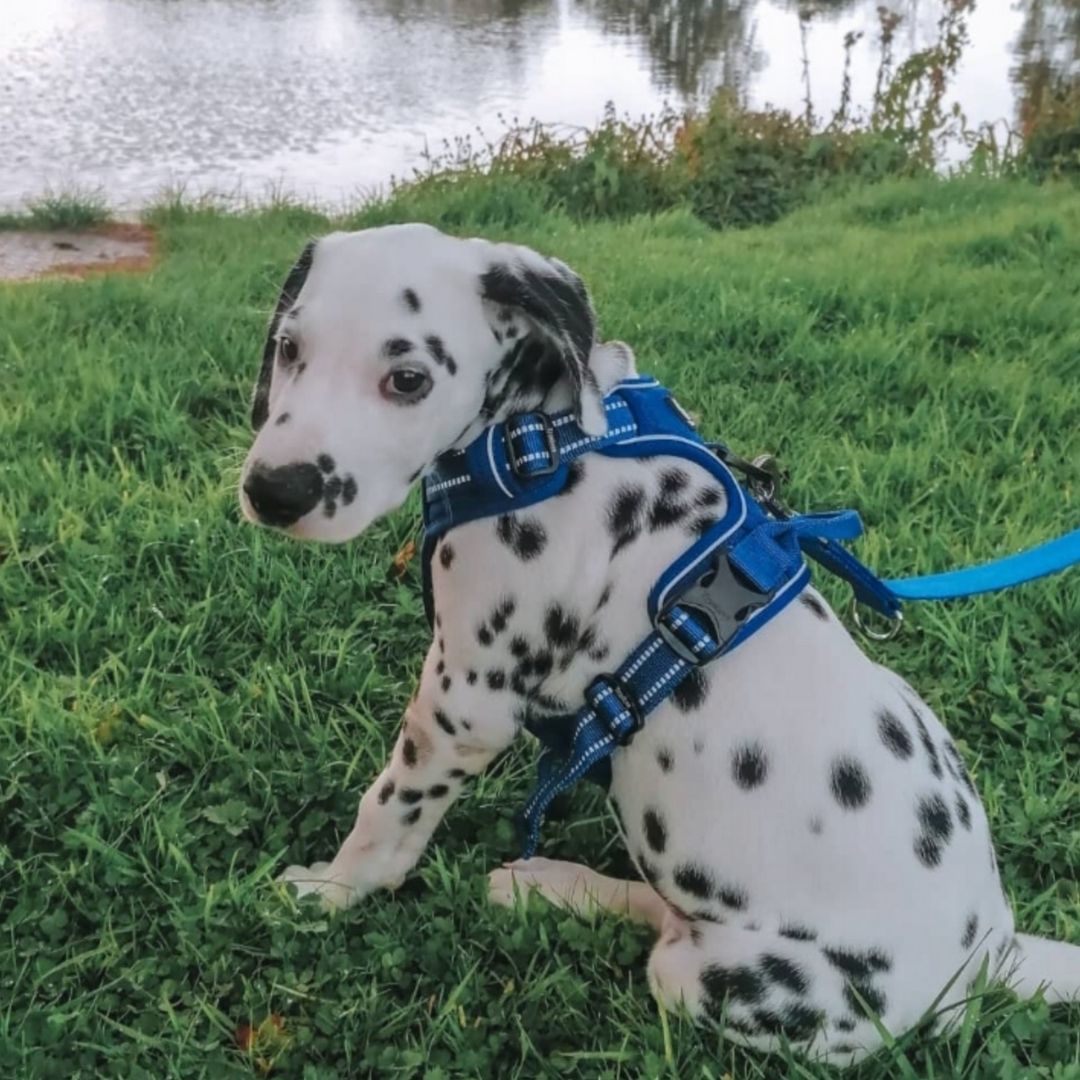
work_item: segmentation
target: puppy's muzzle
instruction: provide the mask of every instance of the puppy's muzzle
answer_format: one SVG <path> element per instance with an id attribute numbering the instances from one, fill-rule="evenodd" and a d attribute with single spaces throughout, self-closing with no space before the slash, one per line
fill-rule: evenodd
<path id="1" fill-rule="evenodd" d="M 242 486 L 253 510 L 262 524 L 282 528 L 292 525 L 316 507 L 323 493 L 323 479 L 319 469 L 314 463 L 298 463 L 272 468 L 257 462 L 252 466 Z"/>

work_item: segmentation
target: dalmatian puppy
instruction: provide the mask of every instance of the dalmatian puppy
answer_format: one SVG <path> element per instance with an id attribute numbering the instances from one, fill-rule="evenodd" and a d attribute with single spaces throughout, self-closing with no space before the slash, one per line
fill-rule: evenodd
<path id="1" fill-rule="evenodd" d="M 615 881 L 584 867 L 537 858 L 496 869 L 489 878 L 492 899 L 510 904 L 519 889 L 536 889 L 556 903 L 581 912 L 602 908 L 651 924 L 659 935 L 647 968 L 651 987 L 664 1004 L 722 1024 L 731 1040 L 768 1051 L 783 1045 L 837 1065 L 851 1065 L 881 1044 L 879 1023 L 896 1036 L 935 1014 L 953 1018 L 982 966 L 1027 995 L 1042 987 L 1054 1002 L 1080 994 L 1080 948 L 1015 933 L 978 792 L 944 727 L 909 685 L 865 656 L 820 595 L 810 588 L 741 647 L 688 678 L 613 760 L 611 799 L 642 881 Z M 634 368 L 628 347 L 598 342 L 587 290 L 569 267 L 525 248 L 449 237 L 426 225 L 403 225 L 330 235 L 306 247 L 282 288 L 264 350 L 252 409 L 256 436 L 242 472 L 240 498 L 245 517 L 299 539 L 346 542 L 396 506 L 436 458 L 518 411 L 573 409 L 589 434 L 604 431 L 603 395 Z M 591 455 L 574 462 L 563 494 L 526 510 L 462 525 L 442 538 L 433 560 L 435 634 L 390 758 L 361 799 L 355 825 L 331 861 L 287 868 L 283 878 L 344 908 L 404 879 L 465 784 L 514 741 L 527 715 L 573 712 L 594 675 L 614 669 L 649 630 L 645 597 L 661 571 L 724 512 L 726 496 L 703 469 L 677 458 L 627 460 Z"/>

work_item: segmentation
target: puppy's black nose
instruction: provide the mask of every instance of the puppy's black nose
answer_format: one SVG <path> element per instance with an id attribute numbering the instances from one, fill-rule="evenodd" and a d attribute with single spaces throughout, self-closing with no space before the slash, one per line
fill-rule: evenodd
<path id="1" fill-rule="evenodd" d="M 273 468 L 257 463 L 250 470 L 243 487 L 253 509 L 263 524 L 276 527 L 285 527 L 292 524 L 316 507 L 321 497 L 323 488 L 322 474 L 314 463 L 299 463 Z"/>

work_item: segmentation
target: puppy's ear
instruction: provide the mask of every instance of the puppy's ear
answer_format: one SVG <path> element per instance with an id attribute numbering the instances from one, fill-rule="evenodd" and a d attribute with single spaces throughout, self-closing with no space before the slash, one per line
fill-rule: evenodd
<path id="1" fill-rule="evenodd" d="M 589 434 L 602 434 L 606 429 L 603 396 L 588 360 L 595 340 L 595 316 L 585 287 L 580 277 L 558 259 L 547 259 L 525 248 L 516 248 L 508 259 L 491 264 L 481 276 L 481 296 L 486 300 L 524 316 L 531 329 L 557 357 L 568 380 L 580 426 Z"/>
<path id="2" fill-rule="evenodd" d="M 277 346 L 275 338 L 282 317 L 296 302 L 309 273 L 314 256 L 316 241 L 309 241 L 283 283 L 269 326 L 263 350 L 261 365 L 252 400 L 251 420 L 253 429 L 257 431 L 263 426 L 268 416 L 268 401 Z"/>

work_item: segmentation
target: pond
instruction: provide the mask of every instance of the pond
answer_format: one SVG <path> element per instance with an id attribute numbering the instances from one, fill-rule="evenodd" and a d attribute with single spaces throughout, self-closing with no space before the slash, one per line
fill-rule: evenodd
<path id="1" fill-rule="evenodd" d="M 113 208 L 134 209 L 170 188 L 265 198 L 274 188 L 333 203 L 355 198 L 422 164 L 424 149 L 439 150 L 445 137 L 493 137 L 514 117 L 578 125 L 596 123 L 607 101 L 634 117 L 701 99 L 720 84 L 735 88 L 751 105 L 770 103 L 801 111 L 805 94 L 803 55 L 816 110 L 828 116 L 839 100 L 846 33 L 863 32 L 851 55 L 854 103 L 869 103 L 879 60 L 878 0 L 34 0 L 0 0 L 0 208 L 14 208 L 46 189 L 101 188 Z M 981 0 L 969 18 L 970 39 L 952 90 L 971 122 L 1015 123 L 1025 92 L 1049 71 L 1070 73 L 1078 55 L 1080 4 L 1075 0 Z M 898 55 L 934 41 L 941 0 L 891 0 L 889 6 L 903 16 L 895 41 Z M 815 12 L 801 23 L 800 9 Z"/>

